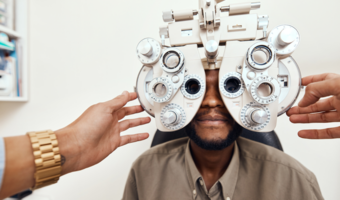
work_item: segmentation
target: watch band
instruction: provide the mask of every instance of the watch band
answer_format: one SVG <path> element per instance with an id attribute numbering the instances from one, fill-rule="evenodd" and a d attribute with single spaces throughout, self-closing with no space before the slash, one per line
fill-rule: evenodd
<path id="1" fill-rule="evenodd" d="M 34 176 L 35 180 L 35 184 L 31 189 L 37 189 L 52 184 L 57 183 L 61 174 L 61 157 L 59 151 L 58 142 L 56 136 L 52 130 L 45 130 L 47 131 L 31 132 L 26 133 L 31 139 L 36 168 Z"/>

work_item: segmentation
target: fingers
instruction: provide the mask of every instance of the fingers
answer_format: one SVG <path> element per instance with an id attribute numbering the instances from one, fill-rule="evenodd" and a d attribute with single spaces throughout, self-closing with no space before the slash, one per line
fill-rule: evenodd
<path id="1" fill-rule="evenodd" d="M 325 139 L 340 138 L 340 127 L 335 127 L 337 128 L 331 128 L 319 130 L 303 130 L 298 132 L 299 137 L 309 139 Z"/>
<path id="2" fill-rule="evenodd" d="M 121 108 L 126 105 L 129 101 L 131 101 L 137 98 L 137 94 L 134 92 L 128 93 L 130 92 L 124 91 L 122 94 L 109 101 L 105 102 L 105 104 L 109 107 L 111 112 L 112 112 Z"/>
<path id="3" fill-rule="evenodd" d="M 146 124 L 150 122 L 151 121 L 150 117 L 141 117 L 143 118 L 132 119 L 128 119 L 121 122 L 119 122 L 119 126 L 120 132 L 122 132 L 130 128 Z"/>
<path id="4" fill-rule="evenodd" d="M 124 118 L 126 116 L 142 112 L 145 110 L 139 105 L 136 106 L 126 107 L 124 107 L 122 108 L 117 111 L 118 120 L 120 120 Z"/>
<path id="5" fill-rule="evenodd" d="M 333 98 L 329 98 L 327 99 L 321 100 L 318 102 L 307 107 L 297 107 L 299 106 L 294 107 L 287 111 L 287 115 L 289 116 L 297 114 L 306 114 L 318 112 L 330 111 L 335 109 L 335 107 L 333 105 Z"/>
<path id="6" fill-rule="evenodd" d="M 328 112 L 320 113 L 308 114 L 304 114 L 294 115 L 290 116 L 290 121 L 293 123 L 321 123 L 334 122 L 338 122 L 340 118 L 339 115 L 339 113 L 335 111 L 330 111 Z"/>
<path id="7" fill-rule="evenodd" d="M 302 85 L 305 86 L 311 83 L 316 82 L 323 81 L 329 79 L 335 78 L 339 76 L 339 75 L 331 73 L 325 73 L 323 74 L 313 75 L 302 78 Z"/>
<path id="8" fill-rule="evenodd" d="M 339 88 L 340 82 L 340 78 L 336 78 L 334 79 L 330 79 L 314 83 L 312 83 L 307 86 L 305 95 L 299 103 L 299 107 L 305 107 L 310 105 L 316 102 L 322 97 L 324 97 L 332 95 L 336 95 L 340 94 L 340 86 Z"/>
<path id="9" fill-rule="evenodd" d="M 148 133 L 139 133 L 141 134 L 129 135 L 121 136 L 120 146 L 121 146 L 131 143 L 141 141 L 146 139 L 150 136 L 149 135 Z"/>

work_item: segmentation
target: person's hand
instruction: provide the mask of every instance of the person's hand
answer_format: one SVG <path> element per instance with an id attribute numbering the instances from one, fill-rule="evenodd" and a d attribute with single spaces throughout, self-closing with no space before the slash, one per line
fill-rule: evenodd
<path id="1" fill-rule="evenodd" d="M 125 116 L 142 112 L 143 108 L 139 105 L 138 106 L 124 107 L 126 103 L 137 98 L 137 94 L 134 92 L 130 93 L 124 91 L 121 95 L 107 102 L 99 103 L 88 108 L 81 116 L 68 126 L 55 132 L 59 143 L 60 154 L 62 155 L 62 163 L 64 162 L 62 169 L 62 174 L 84 169 L 100 162 L 117 148 L 126 144 L 143 140 L 149 137 L 148 133 L 120 136 L 120 133 L 130 128 L 149 123 L 151 119 L 149 117 L 145 117 L 134 119 L 128 119 L 121 121 Z"/>
<path id="2" fill-rule="evenodd" d="M 328 73 L 324 74 L 308 76 L 302 79 L 302 85 L 307 86 L 305 94 L 303 98 L 296 107 L 291 108 L 286 114 L 290 117 L 290 121 L 294 123 L 319 123 L 336 122 L 340 122 L 340 75 L 336 74 Z M 340 126 L 335 128 L 330 128 L 319 130 L 303 130 L 299 131 L 298 135 L 303 138 L 314 139 L 340 138 Z M 330 98 L 320 100 L 319 98 L 331 96 Z"/>

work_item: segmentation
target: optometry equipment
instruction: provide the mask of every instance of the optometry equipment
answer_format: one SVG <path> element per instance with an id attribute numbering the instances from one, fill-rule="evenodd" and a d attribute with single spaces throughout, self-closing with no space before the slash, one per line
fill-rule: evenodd
<path id="1" fill-rule="evenodd" d="M 142 39 L 137 46 L 136 53 L 140 61 L 143 65 L 137 78 L 136 89 L 140 103 L 147 113 L 156 118 L 156 125 L 159 130 L 171 132 L 185 127 L 194 117 L 201 105 L 206 89 L 205 70 L 219 69 L 219 90 L 225 105 L 236 122 L 245 128 L 257 132 L 266 132 L 271 131 L 275 128 L 278 116 L 282 115 L 293 105 L 299 94 L 301 86 L 301 77 L 299 67 L 291 55 L 298 46 L 300 39 L 299 32 L 291 25 L 280 25 L 268 31 L 269 16 L 250 13 L 251 10 L 260 9 L 260 2 L 233 4 L 226 6 L 219 5 L 225 0 L 199 0 L 199 10 L 163 10 L 163 20 L 168 24 L 160 28 L 160 41 L 150 38 Z M 170 46 L 164 45 L 167 38 Z"/>

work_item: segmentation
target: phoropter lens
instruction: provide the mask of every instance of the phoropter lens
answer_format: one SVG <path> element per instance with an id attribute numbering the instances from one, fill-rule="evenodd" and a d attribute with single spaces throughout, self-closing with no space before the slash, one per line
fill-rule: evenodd
<path id="1" fill-rule="evenodd" d="M 271 50 L 267 47 L 263 45 L 258 45 L 260 46 L 255 47 L 251 53 L 251 56 L 254 62 L 258 65 L 264 65 L 268 63 L 272 58 L 272 54 Z"/>
<path id="2" fill-rule="evenodd" d="M 241 82 L 238 78 L 234 77 L 229 77 L 231 78 L 226 79 L 224 83 L 224 88 L 227 92 L 231 93 L 235 93 L 239 91 L 241 87 Z"/>
<path id="3" fill-rule="evenodd" d="M 176 68 L 180 62 L 180 57 L 177 52 L 171 51 L 167 52 L 163 57 L 163 63 L 167 68 L 172 69 Z"/>
<path id="4" fill-rule="evenodd" d="M 166 94 L 166 90 L 167 90 L 165 85 L 161 83 L 160 83 L 156 85 L 155 84 L 154 90 L 154 94 L 155 92 L 156 96 L 161 97 L 165 95 Z"/>
<path id="5" fill-rule="evenodd" d="M 186 92 L 192 95 L 196 94 L 200 91 L 201 87 L 200 82 L 196 79 L 192 79 L 188 80 L 185 84 L 185 88 Z"/>

